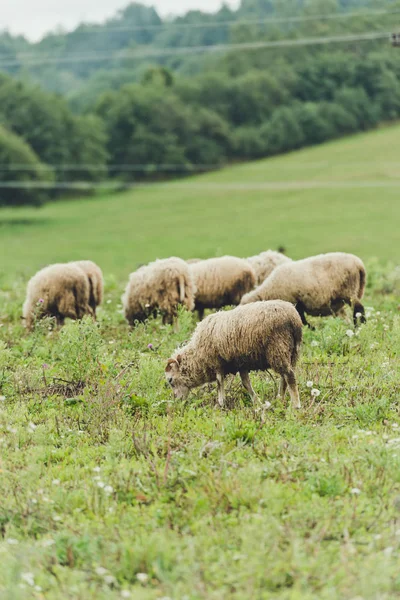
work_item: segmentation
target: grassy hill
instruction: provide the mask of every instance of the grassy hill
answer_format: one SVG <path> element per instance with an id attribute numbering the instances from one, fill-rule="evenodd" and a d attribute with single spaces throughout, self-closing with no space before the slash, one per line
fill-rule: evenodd
<path id="1" fill-rule="evenodd" d="M 212 175 L 141 189 L 127 194 L 52 204 L 40 210 L 0 211 L 0 505 L 0 597 L 5 600 L 107 600 L 184 600 L 323 600 L 386 599 L 399 597 L 400 513 L 400 359 L 399 272 L 393 266 L 380 266 L 369 258 L 376 256 L 383 263 L 399 261 L 399 126 L 276 159 L 234 167 Z M 284 243 L 292 257 L 333 249 L 352 250 L 367 259 L 369 283 L 366 299 L 368 322 L 356 331 L 341 319 L 314 319 L 315 331 L 304 330 L 304 344 L 297 372 L 303 409 L 295 413 L 287 401 L 277 400 L 277 377 L 259 373 L 250 375 L 258 395 L 273 404 L 269 412 L 255 412 L 237 378 L 227 381 L 227 410 L 217 408 L 215 385 L 194 390 L 186 403 L 173 402 L 164 378 L 164 364 L 175 348 L 189 338 L 196 324 L 193 315 L 181 313 L 179 333 L 155 319 L 130 332 L 121 314 L 120 291 L 132 267 L 161 255 L 206 256 L 228 252 L 245 255 Z M 46 319 L 29 335 L 23 329 L 20 318 L 27 277 L 45 263 L 89 256 L 99 262 L 107 274 L 105 301 L 97 321 L 70 322 L 59 332 Z"/>
<path id="2" fill-rule="evenodd" d="M 124 277 L 139 263 L 170 255 L 207 257 L 227 253 L 246 256 L 270 247 L 285 246 L 289 255 L 297 258 L 324 251 L 339 250 L 355 252 L 366 258 L 373 256 L 383 260 L 400 260 L 400 248 L 398 241 L 400 168 L 399 125 L 276 158 L 236 166 L 211 174 L 140 189 L 117 195 L 53 203 L 41 209 L 0 210 L 0 254 L 8 259 L 0 266 L 2 272 L 28 275 L 47 263 L 85 257 L 98 261 L 107 274 Z"/>

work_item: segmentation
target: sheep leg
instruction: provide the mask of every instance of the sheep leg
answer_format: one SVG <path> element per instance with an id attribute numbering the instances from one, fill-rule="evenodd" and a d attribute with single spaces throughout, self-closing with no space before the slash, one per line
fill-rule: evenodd
<path id="1" fill-rule="evenodd" d="M 202 321 L 204 317 L 204 313 L 205 311 L 204 307 L 198 307 L 197 309 L 198 317 L 199 321 Z"/>
<path id="2" fill-rule="evenodd" d="M 221 373 L 217 373 L 216 377 L 217 381 L 218 391 L 218 403 L 222 409 L 223 406 L 224 408 L 225 403 L 225 399 L 224 380 L 224 375 Z"/>
<path id="3" fill-rule="evenodd" d="M 312 330 L 316 329 L 311 325 L 308 322 L 305 316 L 305 307 L 303 303 L 302 302 L 298 302 L 295 307 L 302 321 L 303 325 L 307 326 Z"/>
<path id="4" fill-rule="evenodd" d="M 282 400 L 284 400 L 286 394 L 287 388 L 287 382 L 286 380 L 282 375 L 279 388 L 279 395 Z"/>
<path id="5" fill-rule="evenodd" d="M 261 400 L 258 397 L 253 388 L 247 371 L 240 371 L 240 375 L 242 383 L 245 389 L 246 389 L 250 396 L 253 403 L 253 404 L 258 403 L 258 404 L 262 404 Z M 263 408 L 268 408 L 272 405 L 268 402 L 266 402 L 263 406 L 265 407 Z"/>
<path id="6" fill-rule="evenodd" d="M 296 409 L 300 409 L 301 407 L 298 388 L 294 371 L 291 368 L 284 376 L 289 389 L 290 397 L 293 404 Z"/>
<path id="7" fill-rule="evenodd" d="M 365 310 L 363 305 L 359 302 L 355 302 L 354 304 L 353 311 L 353 317 L 354 325 L 357 326 L 358 324 L 358 319 L 357 315 L 358 313 L 362 316 L 360 317 L 359 318 L 361 323 L 364 324 L 366 323 Z"/>

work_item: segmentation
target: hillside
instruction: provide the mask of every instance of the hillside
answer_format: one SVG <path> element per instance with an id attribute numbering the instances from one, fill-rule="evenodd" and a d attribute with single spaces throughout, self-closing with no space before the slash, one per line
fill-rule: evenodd
<path id="1" fill-rule="evenodd" d="M 275 158 L 230 167 L 211 174 L 136 189 L 122 194 L 98 196 L 90 199 L 59 202 L 39 209 L 0 210 L 0 254 L 8 259 L 0 269 L 9 280 L 18 274 L 27 276 L 46 263 L 88 257 L 99 262 L 107 274 L 123 280 L 140 263 L 171 255 L 206 257 L 228 253 L 246 256 L 270 247 L 285 246 L 289 255 L 297 258 L 309 254 L 338 249 L 355 252 L 365 258 L 376 257 L 383 261 L 400 260 L 398 240 L 400 171 L 399 124 L 390 127 Z"/>

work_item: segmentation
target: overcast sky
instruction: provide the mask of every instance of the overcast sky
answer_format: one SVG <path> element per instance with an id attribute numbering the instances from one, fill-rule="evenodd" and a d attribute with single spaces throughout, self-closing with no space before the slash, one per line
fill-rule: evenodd
<path id="1" fill-rule="evenodd" d="M 68 30 L 72 29 L 81 22 L 101 22 L 112 16 L 120 9 L 129 4 L 129 0 L 3 0 L 1 4 L 0 19 L 0 29 L 6 29 L 13 33 L 21 33 L 33 40 L 40 39 L 45 33 L 55 30 L 59 25 Z M 150 6 L 154 5 L 161 15 L 182 14 L 191 9 L 200 9 L 206 11 L 216 11 L 223 2 L 219 0 L 142 0 L 142 3 Z M 239 4 L 238 0 L 226 0 L 226 4 L 235 7 Z"/>

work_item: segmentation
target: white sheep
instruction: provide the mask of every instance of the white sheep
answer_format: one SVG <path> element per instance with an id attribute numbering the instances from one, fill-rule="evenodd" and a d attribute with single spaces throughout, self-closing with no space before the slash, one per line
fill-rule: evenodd
<path id="1" fill-rule="evenodd" d="M 141 267 L 130 275 L 129 281 L 122 299 L 126 319 L 132 327 L 136 321 L 142 322 L 158 311 L 162 314 L 163 323 L 173 323 L 177 313 L 178 306 L 182 305 L 190 311 L 194 309 L 195 286 L 187 263 L 179 258 L 174 257 L 160 260 Z"/>
<path id="2" fill-rule="evenodd" d="M 256 277 L 253 269 L 247 260 L 231 256 L 225 256 L 221 257 L 208 259 L 189 264 L 190 271 L 193 277 L 196 286 L 195 309 L 198 311 L 200 320 L 203 318 L 205 309 L 218 309 L 228 305 L 237 305 L 240 303 L 242 296 L 254 288 Z"/>
<path id="3" fill-rule="evenodd" d="M 366 281 L 366 273 L 364 265 L 360 258 L 351 254 L 337 252 L 318 255 L 301 260 L 283 264 L 275 269 L 267 279 L 257 288 L 242 298 L 242 304 L 264 300 L 282 299 L 295 304 L 303 323 L 308 325 L 305 314 L 316 316 L 343 315 L 345 305 L 353 306 L 353 316 L 355 325 L 360 320 L 365 323 L 365 311 L 361 301 L 364 293 Z"/>
<path id="4" fill-rule="evenodd" d="M 54 264 L 44 268 L 35 274 L 28 283 L 26 300 L 23 307 L 23 317 L 27 328 L 32 329 L 35 319 L 50 316 L 55 318 L 59 327 L 64 324 L 65 318 L 80 319 L 87 314 L 94 316 L 92 308 L 89 304 L 90 290 L 88 279 L 81 268 L 73 264 Z"/>
<path id="5" fill-rule="evenodd" d="M 218 381 L 218 401 L 221 406 L 225 404 L 224 381 L 225 375 L 240 373 L 242 383 L 254 402 L 259 401 L 252 387 L 249 377 L 249 371 L 274 369 L 281 377 L 280 394 L 283 399 L 288 386 L 293 405 L 297 408 L 301 407 L 294 369 L 298 360 L 302 337 L 302 322 L 296 310 L 292 304 L 282 301 L 257 302 L 246 306 L 241 306 L 229 311 L 221 311 L 209 316 L 199 323 L 189 343 L 174 354 L 168 361 L 166 369 L 166 380 L 171 385 L 175 399 L 186 399 L 190 390 L 208 382 Z"/>
<path id="6" fill-rule="evenodd" d="M 255 271 L 257 280 L 255 285 L 260 285 L 272 272 L 276 267 L 282 264 L 292 262 L 292 260 L 280 252 L 269 250 L 251 257 L 247 259 Z"/>

